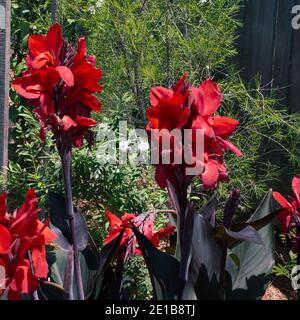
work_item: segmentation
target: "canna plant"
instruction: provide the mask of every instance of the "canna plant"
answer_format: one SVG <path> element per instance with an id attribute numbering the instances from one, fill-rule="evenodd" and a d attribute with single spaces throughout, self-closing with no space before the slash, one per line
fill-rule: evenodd
<path id="1" fill-rule="evenodd" d="M 45 36 L 39 35 L 31 35 L 28 40 L 29 53 L 26 58 L 27 69 L 22 76 L 13 81 L 12 86 L 15 91 L 27 100 L 30 105 L 34 107 L 34 111 L 38 118 L 41 125 L 40 136 L 43 141 L 45 137 L 45 130 L 49 129 L 53 132 L 56 144 L 62 163 L 66 204 L 66 214 L 70 230 L 70 237 L 72 244 L 72 252 L 79 298 L 84 300 L 84 285 L 82 281 L 80 259 L 80 242 L 77 235 L 76 215 L 72 200 L 71 169 L 71 155 L 72 147 L 82 147 L 84 138 L 92 145 L 93 136 L 90 130 L 97 123 L 91 117 L 91 111 L 99 112 L 102 106 L 93 93 L 102 92 L 102 87 L 99 83 L 101 76 L 101 70 L 96 67 L 96 60 L 94 56 L 87 56 L 85 38 L 79 38 L 77 45 L 71 45 L 62 37 L 62 30 L 59 24 L 54 24 L 49 30 Z"/>
<path id="2" fill-rule="evenodd" d="M 49 191 L 49 221 L 37 222 L 37 201 L 33 191 L 29 191 L 25 205 L 11 217 L 6 213 L 5 194 L 1 197 L 0 216 L 0 262 L 8 273 L 7 287 L 2 294 L 11 299 L 27 294 L 26 298 L 84 300 L 127 299 L 122 285 L 124 269 L 131 256 L 143 255 L 150 274 L 154 299 L 255 299 L 262 295 L 274 263 L 272 221 L 278 214 L 281 218 L 282 210 L 276 210 L 270 191 L 253 215 L 246 223 L 235 223 L 234 218 L 240 199 L 240 190 L 233 190 L 224 209 L 222 222 L 216 220 L 216 211 L 221 210 L 215 197 L 198 213 L 189 198 L 189 190 L 196 175 L 200 177 L 205 192 L 215 189 L 219 183 L 228 181 L 229 177 L 225 161 L 225 152 L 230 151 L 240 158 L 243 154 L 229 139 L 237 129 L 239 122 L 233 119 L 216 115 L 223 98 L 218 85 L 209 78 L 197 87 L 191 86 L 184 75 L 174 88 L 154 87 L 150 93 L 150 107 L 145 111 L 149 121 L 146 128 L 150 140 L 158 145 L 158 160 L 155 176 L 158 185 L 167 191 L 174 210 L 170 212 L 170 225 L 155 231 L 155 209 L 138 215 L 125 213 L 121 218 L 106 210 L 109 223 L 108 235 L 101 250 L 95 244 L 89 234 L 86 222 L 79 210 L 73 206 L 71 161 L 72 147 L 80 148 L 85 138 L 91 147 L 93 140 L 91 128 L 97 124 L 91 117 L 91 111 L 99 112 L 102 106 L 94 94 L 101 91 L 101 70 L 96 67 L 96 59 L 92 56 L 88 57 L 84 38 L 79 39 L 77 45 L 72 45 L 63 39 L 61 27 L 56 23 L 49 30 L 46 36 L 32 35 L 28 39 L 29 52 L 26 59 L 27 69 L 20 78 L 13 81 L 12 86 L 15 91 L 27 100 L 34 110 L 41 125 L 41 139 L 45 139 L 45 130 L 52 130 L 63 169 L 65 197 Z M 177 245 L 175 257 L 160 250 L 160 240 L 165 238 L 177 231 Z M 183 133 L 188 129 L 192 131 L 188 147 L 185 140 L 178 148 L 170 132 L 175 129 Z M 200 130 L 203 134 L 203 157 L 199 157 L 197 135 Z M 189 160 L 179 164 L 174 159 L 187 152 Z M 196 174 L 187 174 L 187 170 L 200 166 L 203 170 Z M 165 151 L 161 137 L 168 139 L 169 146 Z M 170 164 L 163 161 L 165 153 L 170 155 Z M 27 232 L 33 232 L 33 240 L 28 242 Z M 46 253 L 45 245 L 53 243 Z M 24 233 L 26 240 L 22 248 Z M 157 131 L 163 135 L 155 136 Z M 20 228 L 14 229 L 20 222 Z"/>
<path id="3" fill-rule="evenodd" d="M 240 190 L 234 190 L 230 196 L 224 210 L 222 223 L 217 225 L 216 216 L 218 205 L 216 199 L 212 199 L 200 213 L 196 211 L 188 196 L 188 192 L 194 177 L 186 174 L 186 167 L 191 166 L 196 166 L 198 162 L 202 162 L 203 172 L 199 174 L 204 190 L 214 189 L 220 181 L 228 181 L 228 175 L 224 157 L 225 151 L 230 151 L 241 158 L 242 152 L 228 140 L 238 126 L 238 120 L 219 116 L 215 114 L 220 106 L 222 99 L 221 91 L 217 84 L 210 79 L 205 81 L 198 87 L 191 87 L 184 75 L 173 89 L 158 87 L 153 88 L 150 93 L 150 99 L 151 107 L 146 111 L 149 121 L 147 128 L 150 139 L 157 139 L 150 131 L 157 129 L 179 130 L 192 129 L 194 139 L 194 131 L 201 130 L 204 134 L 204 159 L 198 159 L 195 149 L 196 141 L 192 140 L 190 147 L 192 162 L 178 165 L 175 161 L 175 154 L 186 152 L 182 149 L 174 146 L 173 137 L 169 135 L 170 140 L 169 149 L 164 150 L 164 146 L 160 145 L 161 156 L 160 161 L 156 166 L 156 180 L 160 187 L 167 189 L 171 203 L 177 214 L 172 217 L 177 230 L 177 246 L 175 258 L 159 251 L 133 226 L 137 238 L 150 272 L 156 299 L 204 299 L 257 298 L 263 294 L 264 288 L 268 281 L 274 262 L 272 221 L 279 213 L 274 206 L 271 192 L 267 196 L 248 222 L 235 224 L 233 219 L 240 200 Z M 164 164 L 163 159 L 163 153 L 167 151 L 173 156 L 171 164 Z M 158 270 L 158 263 L 166 271 Z M 256 290 L 252 292 L 253 286 Z"/>
<path id="4" fill-rule="evenodd" d="M 284 235 L 291 232 L 291 237 L 292 251 L 297 254 L 297 265 L 300 265 L 300 215 L 299 211 L 300 207 L 300 176 L 295 176 L 292 181 L 292 189 L 294 194 L 294 198 L 289 196 L 287 199 L 278 192 L 273 192 L 273 198 L 277 201 L 281 208 L 278 217 L 281 226 L 281 230 Z M 298 290 L 298 299 L 300 299 L 300 290 Z"/>

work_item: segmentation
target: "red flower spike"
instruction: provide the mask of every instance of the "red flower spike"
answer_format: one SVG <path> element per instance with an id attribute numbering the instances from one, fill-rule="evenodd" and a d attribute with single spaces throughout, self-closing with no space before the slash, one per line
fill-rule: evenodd
<path id="1" fill-rule="evenodd" d="M 7 289 L 0 292 L 0 297 L 7 290 L 8 295 L 8 299 L 21 299 L 21 294 L 26 293 L 31 293 L 37 289 L 38 283 L 40 278 L 46 278 L 48 275 L 48 267 L 46 259 L 46 250 L 45 246 L 56 240 L 56 235 L 48 228 L 49 222 L 47 219 L 44 223 L 38 220 L 38 208 L 37 210 L 38 200 L 34 189 L 29 189 L 24 203 L 12 216 L 6 212 L 6 194 L 0 195 L 0 211 L 5 213 L 5 217 L 0 220 L 0 264 L 5 267 L 6 275 L 6 285 Z M 31 254 L 32 260 L 32 265 L 28 259 L 28 254 Z"/>
<path id="2" fill-rule="evenodd" d="M 101 70 L 96 67 L 96 58 L 93 56 L 88 57 L 86 50 L 86 43 L 83 37 L 79 39 L 76 46 L 72 46 L 62 39 L 62 30 L 59 24 L 55 24 L 49 30 L 46 36 L 36 35 L 30 35 L 28 42 L 29 52 L 27 58 L 27 69 L 23 76 L 13 81 L 12 86 L 15 91 L 20 95 L 31 102 L 35 107 L 34 111 L 39 119 L 41 127 L 40 136 L 43 141 L 45 140 L 45 130 L 50 129 L 54 134 L 57 140 L 57 145 L 61 146 L 63 138 L 66 134 L 71 137 L 71 141 L 75 147 L 81 147 L 83 143 L 83 139 L 88 138 L 90 129 L 97 124 L 91 117 L 91 112 L 101 112 L 101 104 L 93 93 L 102 92 L 102 87 L 99 83 L 102 75 Z"/>
<path id="3" fill-rule="evenodd" d="M 282 209 L 281 210 L 277 217 L 281 225 L 282 233 L 285 234 L 289 231 L 292 225 L 293 221 L 294 217 L 295 218 L 299 219 L 300 217 L 299 209 L 300 209 L 299 195 L 299 191 L 300 183 L 299 177 L 294 177 L 292 183 L 292 188 L 296 199 L 292 198 L 289 202 L 284 196 L 277 192 L 273 192 L 273 196 L 276 201 L 278 202 Z"/>
<path id="4" fill-rule="evenodd" d="M 104 242 L 106 244 L 110 242 L 114 239 L 123 231 L 123 235 L 120 246 L 120 252 L 123 256 L 123 258 L 127 256 L 128 252 L 130 252 L 134 255 L 141 255 L 141 250 L 136 247 L 137 242 L 130 224 L 130 222 L 134 224 L 137 223 L 140 230 L 157 248 L 159 245 L 160 239 L 164 238 L 168 236 L 175 231 L 175 226 L 170 226 L 163 228 L 156 232 L 154 232 L 154 223 L 153 216 L 141 222 L 139 219 L 142 216 L 137 216 L 132 214 L 126 213 L 121 218 L 119 218 L 109 211 L 104 211 L 107 217 L 110 225 L 109 228 L 109 232 Z"/>
<path id="5" fill-rule="evenodd" d="M 194 166 L 200 164 L 205 168 L 200 176 L 202 180 L 203 186 L 206 190 L 216 188 L 219 182 L 229 180 L 226 165 L 224 161 L 224 155 L 226 151 L 230 151 L 240 158 L 243 153 L 232 143 L 228 139 L 236 130 L 239 124 L 237 120 L 225 117 L 214 115 L 222 103 L 222 96 L 221 91 L 218 85 L 210 79 L 206 80 L 197 87 L 190 87 L 186 80 L 186 75 L 184 75 L 173 89 L 169 89 L 161 87 L 152 88 L 150 92 L 150 100 L 151 106 L 146 111 L 147 116 L 149 121 L 146 128 L 150 139 L 152 129 L 167 129 L 170 131 L 176 128 L 181 130 L 182 137 L 185 129 L 193 129 L 192 137 L 193 141 L 188 152 L 194 163 L 175 165 L 175 160 L 169 164 L 159 163 L 156 167 L 156 173 L 155 177 L 158 184 L 162 189 L 167 186 L 167 179 L 174 186 L 183 184 L 183 179 L 189 184 L 192 179 L 183 174 L 183 178 L 178 178 L 187 167 Z M 204 134 L 204 164 L 202 159 L 197 159 L 196 148 L 196 130 L 203 130 Z M 161 160 L 163 152 L 168 152 L 172 155 L 182 156 L 186 151 L 184 147 L 179 147 L 172 144 L 172 136 L 169 135 L 171 150 L 161 150 Z"/>

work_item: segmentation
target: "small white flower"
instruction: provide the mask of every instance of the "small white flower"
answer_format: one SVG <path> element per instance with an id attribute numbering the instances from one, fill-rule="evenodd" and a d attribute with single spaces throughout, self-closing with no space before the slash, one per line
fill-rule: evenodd
<path id="1" fill-rule="evenodd" d="M 95 15 L 96 14 L 96 10 L 94 6 L 90 6 L 88 9 L 92 15 Z"/>
<path id="2" fill-rule="evenodd" d="M 105 0 L 98 0 L 96 3 L 96 7 L 99 8 L 101 7 L 104 1 Z"/>
<path id="3" fill-rule="evenodd" d="M 144 141 L 142 143 L 141 141 L 138 145 L 138 148 L 140 152 L 145 152 L 149 150 L 149 143 Z"/>
<path id="4" fill-rule="evenodd" d="M 129 146 L 131 142 L 132 141 L 126 140 L 128 141 L 122 141 L 119 146 L 119 147 L 122 153 L 123 152 L 127 152 L 130 148 L 130 146 Z"/>

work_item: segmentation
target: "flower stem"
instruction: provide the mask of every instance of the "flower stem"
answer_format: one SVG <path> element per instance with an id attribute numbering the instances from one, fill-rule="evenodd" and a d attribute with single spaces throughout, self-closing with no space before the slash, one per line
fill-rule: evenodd
<path id="1" fill-rule="evenodd" d="M 297 231 L 297 241 L 296 239 L 297 243 L 297 266 L 299 266 L 300 264 L 300 241 L 299 237 L 300 233 L 300 229 L 298 226 Z M 300 287 L 297 291 L 297 300 L 300 300 Z"/>
<path id="2" fill-rule="evenodd" d="M 221 248 L 221 252 L 220 269 L 219 284 L 218 291 L 219 297 L 221 300 L 225 300 L 225 286 L 226 284 L 225 273 L 227 253 L 227 246 L 225 245 Z"/>
<path id="3" fill-rule="evenodd" d="M 64 185 L 66 201 L 66 209 L 68 218 L 70 225 L 73 243 L 74 259 L 75 272 L 80 300 L 84 300 L 84 293 L 82 277 L 81 272 L 80 259 L 77 241 L 75 225 L 75 219 L 73 206 L 72 195 L 71 172 L 71 143 L 63 143 L 63 144 L 60 150 L 60 154 L 62 163 L 64 180 Z"/>

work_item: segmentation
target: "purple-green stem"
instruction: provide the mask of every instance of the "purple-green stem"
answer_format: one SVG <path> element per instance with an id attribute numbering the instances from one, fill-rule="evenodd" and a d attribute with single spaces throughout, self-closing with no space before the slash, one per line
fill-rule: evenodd
<path id="1" fill-rule="evenodd" d="M 66 201 L 66 209 L 71 230 L 73 244 L 74 260 L 75 273 L 79 296 L 79 300 L 83 300 L 85 299 L 84 295 L 84 291 L 82 278 L 81 271 L 79 251 L 78 249 L 76 233 L 75 224 L 75 219 L 73 205 L 72 194 L 71 171 L 71 147 L 68 143 L 62 145 L 60 152 L 61 159 L 62 163 L 64 180 L 64 185 Z"/>
<path id="2" fill-rule="evenodd" d="M 300 263 L 300 241 L 297 237 L 297 264 L 299 267 Z M 297 300 L 300 300 L 300 287 L 297 291 Z M 298 226 L 296 235 L 299 236 L 300 234 L 300 229 Z"/>

